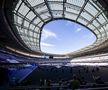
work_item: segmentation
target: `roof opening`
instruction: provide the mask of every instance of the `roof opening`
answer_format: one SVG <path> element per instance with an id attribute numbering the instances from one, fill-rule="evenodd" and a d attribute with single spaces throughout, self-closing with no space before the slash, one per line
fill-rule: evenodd
<path id="1" fill-rule="evenodd" d="M 64 54 L 72 52 L 80 49 L 92 44 L 96 41 L 96 37 L 89 29 L 84 26 L 83 26 L 80 24 L 67 20 L 55 20 L 53 21 L 52 21 L 48 23 L 45 25 L 44 26 L 42 30 L 41 41 L 41 51 L 46 53 L 55 54 Z"/>

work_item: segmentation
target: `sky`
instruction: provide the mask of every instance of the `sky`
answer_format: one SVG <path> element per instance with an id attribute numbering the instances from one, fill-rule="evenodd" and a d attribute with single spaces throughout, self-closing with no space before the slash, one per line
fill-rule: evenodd
<path id="1" fill-rule="evenodd" d="M 77 23 L 67 20 L 56 20 L 52 21 L 48 23 L 43 27 L 41 41 L 41 50 L 46 53 L 57 54 L 64 54 L 72 52 L 78 50 L 87 46 L 90 45 L 95 42 L 96 38 L 95 36 L 90 30 L 83 26 Z"/>

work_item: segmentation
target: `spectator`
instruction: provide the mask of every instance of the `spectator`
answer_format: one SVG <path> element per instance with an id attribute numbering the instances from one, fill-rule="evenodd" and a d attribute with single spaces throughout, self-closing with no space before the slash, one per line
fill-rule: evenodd
<path id="1" fill-rule="evenodd" d="M 46 85 L 49 86 L 45 89 L 47 90 L 51 90 L 51 86 L 50 88 L 51 84 L 51 80 L 46 79 L 48 80 L 46 80 Z"/>
<path id="2" fill-rule="evenodd" d="M 80 74 L 80 70 L 78 70 L 79 75 Z"/>
<path id="3" fill-rule="evenodd" d="M 46 84 L 47 82 L 47 86 L 51 86 L 51 80 L 47 80 Z"/>
<path id="4" fill-rule="evenodd" d="M 94 71 L 96 70 L 92 69 L 92 73 L 96 72 Z"/>
<path id="5" fill-rule="evenodd" d="M 104 84 L 104 82 L 102 80 L 100 76 L 99 76 L 95 78 L 96 83 L 99 84 Z"/>
<path id="6" fill-rule="evenodd" d="M 43 86 L 44 84 L 43 80 L 41 78 L 40 80 L 40 86 Z"/>
<path id="7" fill-rule="evenodd" d="M 97 66 L 96 71 L 99 71 L 99 68 Z"/>
<path id="8" fill-rule="evenodd" d="M 70 83 L 69 87 L 73 90 L 77 89 L 80 85 L 80 83 L 78 79 L 77 79 L 75 75 L 73 78 L 74 79 L 70 81 Z"/>
<path id="9" fill-rule="evenodd" d="M 62 80 L 59 80 L 59 86 L 61 86 L 62 82 Z"/>
<path id="10" fill-rule="evenodd" d="M 45 78 L 44 80 L 44 84 L 46 87 L 47 83 L 47 80 Z"/>
<path id="11" fill-rule="evenodd" d="M 81 78 L 81 82 L 80 83 L 84 85 L 85 84 L 86 84 L 85 78 L 82 76 Z"/>

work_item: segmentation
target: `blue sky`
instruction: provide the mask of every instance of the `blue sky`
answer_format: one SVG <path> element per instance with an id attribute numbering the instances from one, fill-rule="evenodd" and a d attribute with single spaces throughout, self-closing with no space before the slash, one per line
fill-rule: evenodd
<path id="1" fill-rule="evenodd" d="M 66 20 L 57 20 L 50 22 L 43 27 L 42 35 L 41 40 L 41 49 L 43 52 L 55 54 L 64 54 L 78 50 L 93 43 L 96 39 L 95 35 L 89 30 L 83 26 L 74 22 L 73 22 Z"/>

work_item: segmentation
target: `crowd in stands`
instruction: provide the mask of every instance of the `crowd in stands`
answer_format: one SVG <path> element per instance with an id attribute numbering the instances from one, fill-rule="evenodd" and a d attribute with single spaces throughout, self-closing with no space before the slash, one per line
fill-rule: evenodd
<path id="1" fill-rule="evenodd" d="M 58 68 L 51 66 L 39 66 L 29 75 L 21 82 L 20 83 L 16 82 L 15 83 L 17 84 L 14 84 L 20 86 L 26 85 L 24 86 L 32 85 L 39 86 L 45 88 L 46 88 L 47 85 L 48 89 L 46 90 L 48 90 L 52 89 L 48 87 L 51 87 L 57 87 L 58 89 L 63 88 L 61 89 L 65 88 L 65 89 L 69 88 L 73 90 L 77 88 L 92 87 L 99 87 L 99 85 L 107 86 L 108 85 L 107 80 L 105 82 L 105 79 L 108 79 L 103 77 L 107 77 L 108 73 L 105 74 L 107 75 L 102 76 L 102 74 L 103 70 L 107 71 L 108 69 L 107 67 L 86 67 L 88 66 L 81 67 L 83 66 L 77 67 L 69 67 L 63 66 L 65 67 Z M 6 70 L 8 69 L 0 68 L 0 73 L 1 73 L 0 77 L 0 81 L 3 83 L 4 81 L 5 83 L 8 82 L 8 78 L 9 79 L 7 75 L 10 73 Z M 0 85 L 2 85 L 1 82 Z"/>
<path id="2" fill-rule="evenodd" d="M 96 87 L 99 83 L 99 85 L 102 84 L 106 85 L 107 84 L 108 86 L 107 79 L 105 82 L 105 78 L 102 77 L 107 77 L 108 73 L 106 75 L 102 76 L 101 73 L 103 69 L 104 69 L 108 70 L 108 68 L 106 67 L 89 67 L 85 66 L 81 67 L 83 66 L 77 67 L 64 67 L 58 68 L 50 66 L 40 66 L 29 75 L 24 81 L 22 81 L 21 85 L 29 85 L 44 86 L 57 86 L 65 88 L 79 88 L 83 87 L 82 88 L 86 86 L 89 87 Z"/>
<path id="3" fill-rule="evenodd" d="M 39 86 L 38 89 L 40 86 L 44 88 L 47 86 L 50 87 L 57 87 L 59 89 L 61 88 L 65 90 L 68 88 L 73 89 L 73 90 L 77 88 L 92 87 L 99 87 L 100 85 L 103 86 L 108 86 L 108 80 L 107 76 L 108 76 L 107 70 L 108 72 L 108 67 L 102 66 L 104 67 L 94 66 L 77 66 L 73 67 L 63 66 L 58 68 L 53 66 L 38 66 L 35 70 L 20 82 L 18 82 L 18 80 L 14 82 L 16 84 L 12 84 L 13 86 L 16 85 L 21 86 L 26 85 L 24 86 L 32 85 Z M 27 58 L 28 57 L 21 56 L 7 52 L 4 50 L 0 50 L 0 63 L 6 62 L 8 63 L 10 62 L 6 59 L 12 59 L 16 60 L 17 59 L 21 59 L 26 60 Z M 13 76 L 14 75 L 10 74 L 9 69 L 0 67 L 0 87 L 3 84 L 8 83 L 9 79 L 9 76 Z M 17 67 L 18 74 L 18 72 L 20 73 L 28 71 L 24 68 L 23 69 L 19 69 L 19 71 Z M 15 77 L 13 77 L 13 80 L 15 80 Z M 49 89 L 49 90 L 52 88 L 47 88 L 47 90 Z M 30 71 L 32 70 L 30 69 L 27 70 Z M 17 75 L 16 76 L 17 78 Z"/>

